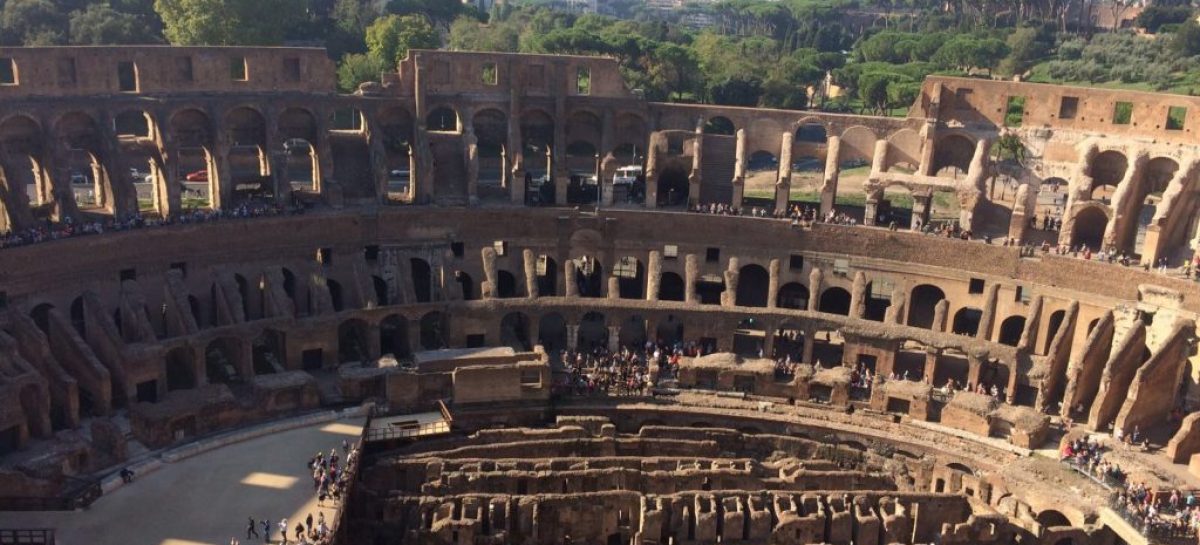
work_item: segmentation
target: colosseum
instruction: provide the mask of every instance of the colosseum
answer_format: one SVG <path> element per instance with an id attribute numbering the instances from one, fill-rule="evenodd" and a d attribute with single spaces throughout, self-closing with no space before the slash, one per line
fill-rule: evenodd
<path id="1" fill-rule="evenodd" d="M 1200 237 L 1200 100 L 1195 97 L 931 76 L 904 118 L 650 102 L 623 81 L 615 59 L 415 50 L 392 72 L 350 94 L 337 94 L 334 67 L 322 49 L 218 47 L 0 48 L 0 251 L 0 510 L 0 543 L 53 543 L 54 528 L 28 539 L 32 511 L 68 510 L 140 493 L 115 475 L 127 466 L 143 475 L 237 430 L 331 413 L 362 415 L 364 423 L 327 542 L 459 544 L 1082 544 L 1196 543 L 1189 524 L 1200 483 L 1200 426 L 1196 319 L 1200 298 L 1191 263 Z"/>

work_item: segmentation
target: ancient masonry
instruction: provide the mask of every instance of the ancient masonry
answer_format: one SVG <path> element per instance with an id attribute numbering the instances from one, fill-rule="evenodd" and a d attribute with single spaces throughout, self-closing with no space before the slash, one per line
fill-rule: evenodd
<path id="1" fill-rule="evenodd" d="M 1027 450 L 1047 446 L 1052 417 L 1069 417 L 1097 432 L 1161 426 L 1176 407 L 1200 403 L 1195 343 L 1200 287 L 1149 267 L 1130 267 L 916 233 L 942 202 L 967 231 L 1020 241 L 1111 249 L 1147 264 L 1188 262 L 1199 235 L 1200 98 L 930 76 L 906 119 L 648 102 L 626 87 L 612 58 L 414 51 L 391 73 L 349 95 L 336 94 L 334 67 L 322 50 L 287 48 L 0 48 L 0 232 L 146 215 L 189 219 L 197 206 L 233 212 L 262 199 L 309 208 L 304 215 L 197 222 L 71 238 L 0 251 L 0 493 L 50 497 L 61 493 L 69 477 L 89 474 L 125 460 L 131 444 L 158 449 L 203 434 L 327 405 L 371 401 L 391 411 L 427 411 L 453 399 L 454 432 L 420 440 L 382 440 L 366 458 L 339 532 L 345 543 L 713 543 L 1115 543 L 1122 530 L 1104 517 L 1104 490 Z M 640 346 L 648 339 L 702 343 L 719 353 L 687 362 L 671 397 L 551 400 L 552 353 L 565 349 Z M 810 205 L 824 215 L 857 195 L 865 227 L 680 213 L 682 207 L 716 203 L 781 211 L 801 176 L 799 164 L 819 172 Z M 1200 420 L 1192 414 L 1156 458 L 1200 469 Z M 850 369 L 861 366 L 909 380 L 879 380 L 866 396 L 851 391 Z M 893 212 L 897 191 L 911 197 L 911 217 L 893 230 L 870 227 Z M 612 181 L 619 166 L 644 164 L 644 192 Z M 997 387 L 999 396 L 937 391 L 950 380 Z M 795 374 L 780 378 L 758 351 L 804 362 Z M 768 195 L 748 191 L 748 179 L 770 164 Z M 483 348 L 439 363 L 428 351 Z M 1056 232 L 1030 226 L 1048 212 L 1063 223 Z M 414 366 L 376 366 L 390 356 Z M 853 168 L 862 180 L 839 190 Z M 600 187 L 580 182 L 598 171 Z"/>

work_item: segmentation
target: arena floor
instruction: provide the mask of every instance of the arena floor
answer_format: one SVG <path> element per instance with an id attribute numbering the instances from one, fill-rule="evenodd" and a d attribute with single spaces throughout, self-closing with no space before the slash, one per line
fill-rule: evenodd
<path id="1" fill-rule="evenodd" d="M 361 432 L 361 419 L 325 423 L 262 437 L 208 452 L 175 464 L 166 464 L 156 472 L 135 479 L 134 483 L 101 498 L 86 511 L 68 512 L 0 513 L 0 527 L 19 528 L 55 527 L 58 545 L 227 545 L 234 536 L 243 543 L 262 542 L 246 540 L 247 517 L 268 518 L 276 528 L 281 516 L 287 516 L 291 529 L 310 512 L 316 517 L 319 510 L 324 511 L 327 521 L 331 522 L 335 509 L 318 507 L 306 462 L 319 451 L 336 447 L 340 452 L 343 439 L 354 441 Z M 273 528 L 273 541 L 279 541 L 277 530 Z"/>

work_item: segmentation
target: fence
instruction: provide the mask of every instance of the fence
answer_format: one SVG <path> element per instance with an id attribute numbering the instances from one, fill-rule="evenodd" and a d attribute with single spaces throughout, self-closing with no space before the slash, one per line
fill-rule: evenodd
<path id="1" fill-rule="evenodd" d="M 0 529 L 0 545 L 55 545 L 55 531 L 52 529 Z"/>
<path id="2" fill-rule="evenodd" d="M 438 400 L 438 408 L 442 417 L 440 421 L 421 424 L 415 421 L 409 422 L 397 422 L 384 428 L 377 428 L 372 426 L 372 422 L 376 416 L 374 414 L 367 422 L 363 438 L 365 442 L 370 442 L 404 438 L 412 438 L 427 435 L 446 433 L 452 430 L 453 418 L 443 401 Z"/>
<path id="3" fill-rule="evenodd" d="M 0 511 L 69 511 L 88 507 L 103 494 L 100 480 L 87 480 L 72 478 L 68 478 L 70 485 L 63 494 L 53 497 L 26 497 L 20 496 L 0 497 Z M 5 545 L 1 541 L 0 545 Z"/>

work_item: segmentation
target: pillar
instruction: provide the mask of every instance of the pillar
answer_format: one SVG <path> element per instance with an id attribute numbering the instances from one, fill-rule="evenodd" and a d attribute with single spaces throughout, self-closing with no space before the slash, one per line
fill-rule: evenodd
<path id="1" fill-rule="evenodd" d="M 608 299 L 619 299 L 620 295 L 619 278 L 615 276 L 610 275 L 607 280 L 607 290 L 606 295 Z"/>
<path id="2" fill-rule="evenodd" d="M 1037 335 L 1044 303 L 1044 299 L 1042 295 L 1038 295 L 1034 299 L 1029 310 L 1023 331 L 1017 345 L 1017 349 L 1033 350 L 1036 345 Z"/>
<path id="3" fill-rule="evenodd" d="M 854 277 L 851 292 L 850 317 L 859 319 L 864 318 L 865 314 L 867 293 L 867 280 L 864 272 L 858 270 Z"/>
<path id="4" fill-rule="evenodd" d="M 907 296 L 905 292 L 898 284 L 893 290 L 890 297 L 890 303 L 885 312 L 884 323 L 893 324 L 904 325 L 906 313 Z"/>
<path id="5" fill-rule="evenodd" d="M 727 270 L 724 272 L 725 284 L 725 289 L 721 296 L 721 302 L 723 307 L 733 307 L 737 305 L 736 296 L 738 290 L 739 274 L 739 260 L 737 257 L 729 258 Z"/>
<path id="6" fill-rule="evenodd" d="M 610 353 L 617 353 L 620 349 L 620 326 L 607 326 L 608 334 L 608 343 L 607 348 Z"/>
<path id="7" fill-rule="evenodd" d="M 810 330 L 805 330 L 804 335 L 802 355 L 802 363 L 806 363 L 810 364 L 814 363 L 813 355 L 814 349 L 814 332 Z"/>
<path id="8" fill-rule="evenodd" d="M 928 224 L 930 219 L 932 204 L 932 194 L 913 194 L 913 208 L 909 228 L 913 230 L 918 230 L 923 226 Z"/>
<path id="9" fill-rule="evenodd" d="M 647 151 L 645 175 L 645 207 L 654 209 L 657 205 L 657 185 L 658 169 L 657 165 L 659 149 L 667 147 L 666 136 L 659 132 L 653 132 L 650 136 Z"/>
<path id="10" fill-rule="evenodd" d="M 733 190 L 732 199 L 730 205 L 739 209 L 743 206 L 744 198 L 744 189 L 746 166 L 746 143 L 747 139 L 745 129 L 738 129 L 736 133 L 735 162 L 734 169 Z"/>
<path id="11" fill-rule="evenodd" d="M 1010 218 L 1009 228 L 1007 236 L 1020 244 L 1025 240 L 1029 224 L 1029 219 L 1037 216 L 1037 195 L 1040 190 L 1027 183 L 1022 183 L 1018 187 L 1014 200 L 1014 208 Z M 1027 179 L 1032 176 L 1023 176 Z"/>
<path id="12" fill-rule="evenodd" d="M 1113 194 L 1110 206 L 1112 213 L 1106 226 L 1103 238 L 1103 247 L 1116 249 L 1123 252 L 1132 251 L 1134 242 L 1133 237 L 1136 233 L 1136 229 L 1131 229 L 1130 224 L 1138 219 L 1132 215 L 1137 204 L 1136 200 L 1139 196 L 1138 187 L 1142 183 L 1145 167 L 1149 160 L 1148 152 L 1143 149 L 1138 151 L 1133 159 L 1129 161 L 1126 172 Z"/>
<path id="13" fill-rule="evenodd" d="M 697 297 L 696 286 L 699 276 L 699 264 L 697 254 L 687 254 L 685 258 L 685 302 L 689 304 L 696 304 L 699 302 Z"/>
<path id="14" fill-rule="evenodd" d="M 480 290 L 482 299 L 491 299 L 496 297 L 497 293 L 497 274 L 495 261 L 497 256 L 495 249 L 488 245 L 481 250 L 482 267 L 484 272 L 485 277 L 481 284 Z"/>
<path id="15" fill-rule="evenodd" d="M 968 169 L 967 175 L 964 181 L 959 187 L 958 194 L 960 202 L 960 215 L 959 222 L 962 229 L 969 231 L 973 231 L 973 221 L 975 210 L 986 197 L 985 192 L 985 182 L 991 173 L 987 154 L 990 146 L 990 140 L 981 137 L 977 142 L 973 157 Z"/>
<path id="16" fill-rule="evenodd" d="M 834 209 L 840 170 L 840 136 L 829 136 L 827 140 L 827 153 L 824 172 L 820 194 L 820 201 L 819 210 L 822 217 Z"/>
<path id="17" fill-rule="evenodd" d="M 525 278 L 527 296 L 531 299 L 535 299 L 539 297 L 536 265 L 536 257 L 531 249 L 525 248 L 522 253 L 524 274 Z"/>
<path id="18" fill-rule="evenodd" d="M 564 264 L 564 283 L 565 295 L 568 297 L 579 297 L 579 292 L 576 274 L 576 265 L 572 259 L 567 259 Z"/>
<path id="19" fill-rule="evenodd" d="M 520 128 L 521 108 L 521 90 L 525 89 L 517 76 L 520 65 L 515 65 L 510 61 L 507 72 L 512 75 L 512 82 L 510 88 L 507 143 L 505 152 L 511 163 L 511 173 L 509 177 L 510 202 L 514 204 L 523 205 L 525 201 L 526 188 L 525 183 L 525 160 L 523 152 L 523 139 Z"/>
<path id="20" fill-rule="evenodd" d="M 986 292 L 984 306 L 982 310 L 982 315 L 978 329 L 975 337 L 982 340 L 990 340 L 991 336 L 990 333 L 996 320 L 996 309 L 998 301 L 998 292 L 1000 287 L 998 283 L 992 283 Z"/>
<path id="21" fill-rule="evenodd" d="M 878 216 L 878 208 L 879 202 L 884 198 L 884 190 L 868 184 L 864 189 L 866 195 L 864 207 L 863 225 L 872 226 L 876 225 L 876 221 Z"/>
<path id="22" fill-rule="evenodd" d="M 365 339 L 367 354 L 369 359 L 374 360 L 378 360 L 381 356 L 381 331 L 378 323 L 367 324 Z"/>
<path id="23" fill-rule="evenodd" d="M 822 286 L 823 274 L 819 268 L 813 267 L 809 277 L 809 290 L 808 311 L 818 311 L 819 300 Z"/>
<path id="24" fill-rule="evenodd" d="M 466 167 L 467 197 L 469 204 L 478 204 L 479 159 L 478 152 L 478 140 L 474 132 L 473 125 L 464 121 L 464 128 L 462 137 L 463 141 L 464 162 Z"/>
<path id="25" fill-rule="evenodd" d="M 656 250 L 651 250 L 649 254 L 646 280 L 647 284 L 646 289 L 646 297 L 647 301 L 658 301 L 659 295 L 661 280 L 662 256 L 660 251 Z"/>
<path id="26" fill-rule="evenodd" d="M 1093 182 L 1091 174 L 1091 166 L 1099 151 L 1095 140 L 1089 140 L 1079 151 L 1080 158 L 1067 189 L 1067 199 L 1065 203 L 1062 228 L 1059 232 L 1059 245 L 1068 245 L 1072 243 L 1077 204 L 1081 201 L 1089 199 Z"/>
<path id="27" fill-rule="evenodd" d="M 565 159 L 567 142 L 566 128 L 565 123 L 567 119 L 566 98 L 565 93 L 555 93 L 554 98 L 554 143 L 550 151 L 550 165 L 546 172 L 551 173 L 555 189 L 555 202 L 558 206 L 567 204 L 567 191 L 569 180 L 569 173 Z M 565 64 L 557 62 L 552 66 L 551 75 L 555 78 L 548 81 L 574 81 L 574 78 L 567 78 Z"/>
<path id="28" fill-rule="evenodd" d="M 762 348 L 762 353 L 764 358 L 774 358 L 774 346 L 775 334 L 779 325 L 774 321 L 770 321 L 766 326 Z"/>
<path id="29" fill-rule="evenodd" d="M 977 352 L 968 352 L 967 356 L 969 367 L 967 381 L 969 387 L 973 387 L 977 385 L 979 381 L 986 354 L 982 354 Z"/>
<path id="30" fill-rule="evenodd" d="M 1176 171 L 1163 194 L 1160 202 L 1156 208 L 1155 214 L 1146 231 L 1141 252 L 1143 262 L 1154 264 L 1167 250 L 1167 246 L 1173 238 L 1177 240 L 1184 239 L 1173 232 L 1188 228 L 1182 219 L 1174 217 L 1173 210 L 1181 206 L 1179 199 L 1183 193 L 1185 183 L 1193 179 L 1200 165 L 1200 161 L 1194 158 L 1183 163 Z"/>
<path id="31" fill-rule="evenodd" d="M 770 260 L 768 267 L 769 278 L 767 299 L 767 308 L 776 308 L 778 296 L 781 270 L 781 260 L 776 258 Z"/>
<path id="32" fill-rule="evenodd" d="M 566 327 L 567 336 L 566 340 L 567 344 L 567 349 L 570 351 L 575 351 L 578 346 L 578 335 L 579 325 L 569 324 Z"/>
<path id="33" fill-rule="evenodd" d="M 699 204 L 700 189 L 703 176 L 703 155 L 704 151 L 703 142 L 703 126 L 698 124 L 693 141 L 693 152 L 691 172 L 689 174 L 689 182 L 688 199 L 686 205 L 689 209 L 693 208 Z"/>
<path id="34" fill-rule="evenodd" d="M 924 382 L 931 385 L 938 386 L 934 381 L 936 375 L 937 363 L 940 352 L 940 349 L 933 347 L 926 347 L 926 354 L 924 368 Z"/>
<path id="35" fill-rule="evenodd" d="M 947 323 L 949 304 L 948 300 L 942 298 L 935 306 L 933 321 L 930 328 L 934 331 L 943 332 L 947 331 Z"/>
<path id="36" fill-rule="evenodd" d="M 778 178 L 776 183 L 775 202 L 774 208 L 776 212 L 786 211 L 787 209 L 790 197 L 790 185 L 792 173 L 792 152 L 793 148 L 794 134 L 788 130 L 782 133 L 781 142 L 781 148 L 780 153 Z"/>

